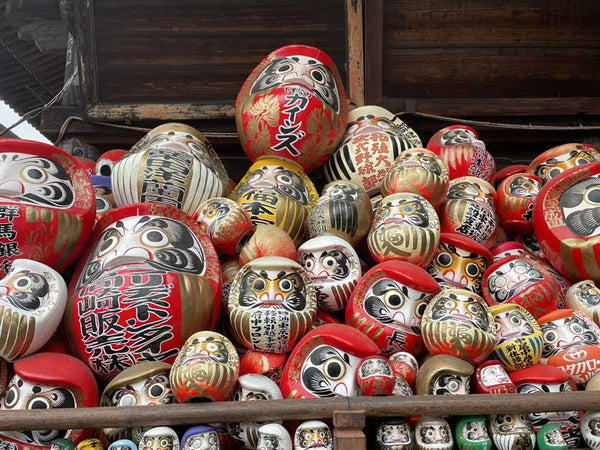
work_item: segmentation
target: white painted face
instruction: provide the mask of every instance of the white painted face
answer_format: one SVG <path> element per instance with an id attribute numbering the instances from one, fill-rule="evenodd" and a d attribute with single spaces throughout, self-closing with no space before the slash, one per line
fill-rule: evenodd
<path id="1" fill-rule="evenodd" d="M 494 320 L 497 325 L 496 341 L 496 345 L 500 345 L 507 341 L 534 334 L 534 330 L 533 325 L 530 320 L 535 320 L 526 316 L 518 309 L 512 309 L 514 310 L 505 311 L 494 315 Z"/>
<path id="2" fill-rule="evenodd" d="M 169 379 L 169 374 L 166 370 L 165 372 L 153 375 L 148 378 L 131 383 L 116 389 L 112 393 L 109 402 L 109 406 L 132 406 L 155 405 L 175 403 L 175 399 L 170 386 Z"/>
<path id="3" fill-rule="evenodd" d="M 41 385 L 35 384 L 23 379 L 18 375 L 14 375 L 7 387 L 6 392 L 0 403 L 0 410 L 4 411 L 23 410 L 42 410 L 56 408 L 75 408 L 77 404 L 74 394 L 69 390 L 65 388 Z M 54 439 L 69 437 L 71 430 L 64 431 L 58 430 L 28 430 L 23 432 L 15 431 L 10 431 L 2 432 L 3 435 L 26 444 L 45 445 L 49 446 Z"/>
<path id="4" fill-rule="evenodd" d="M 355 375 L 356 369 L 360 363 L 361 359 L 328 345 L 321 345 L 313 349 L 303 363 L 301 370 L 301 378 L 303 387 L 312 394 L 318 397 L 331 397 L 335 396 L 350 397 L 356 395 L 356 382 Z"/>
<path id="5" fill-rule="evenodd" d="M 440 141 L 443 146 L 448 146 L 460 144 L 471 144 L 476 148 L 482 150 L 486 149 L 485 143 L 477 138 L 477 137 L 471 130 L 463 128 L 454 128 L 445 132 L 441 137 Z"/>
<path id="6" fill-rule="evenodd" d="M 175 431 L 168 427 L 155 427 L 145 432 L 142 437 L 138 446 L 138 450 L 179 450 L 179 440 Z"/>
<path id="7" fill-rule="evenodd" d="M 258 431 L 259 435 L 259 441 L 256 450 L 292 450 L 292 444 L 291 439 L 286 429 L 281 425 L 273 423 L 269 423 L 260 427 Z"/>
<path id="8" fill-rule="evenodd" d="M 503 384 L 508 384 L 512 383 L 512 382 L 505 370 L 500 364 L 492 365 L 485 367 L 481 370 L 481 381 L 484 386 L 493 386 Z"/>
<path id="9" fill-rule="evenodd" d="M 593 450 L 600 450 L 600 411 L 588 411 L 584 413 L 583 418 L 581 424 L 581 430 L 584 440 L 589 447 Z"/>
<path id="10" fill-rule="evenodd" d="M 410 444 L 414 445 L 411 431 L 409 425 L 404 421 L 399 422 L 391 421 L 388 423 L 383 423 L 378 426 L 376 438 L 380 448 L 384 449 L 387 448 L 398 448 L 395 446 L 401 446 L 406 449 Z"/>
<path id="11" fill-rule="evenodd" d="M 294 440 L 294 450 L 333 450 L 333 439 L 331 431 L 325 423 L 320 421 L 308 421 L 302 423 L 296 430 Z"/>
<path id="12" fill-rule="evenodd" d="M 218 433 L 214 430 L 191 435 L 186 441 L 183 446 L 183 450 L 220 450 Z"/>
<path id="13" fill-rule="evenodd" d="M 482 442 L 490 440 L 485 422 L 481 421 L 475 421 L 471 422 L 465 422 L 463 425 L 463 435 L 466 440 L 472 442 Z"/>
<path id="14" fill-rule="evenodd" d="M 442 374 L 435 379 L 432 387 L 433 395 L 453 395 L 468 394 L 469 390 L 470 376 L 462 376 L 451 374 Z"/>
<path id="15" fill-rule="evenodd" d="M 65 282 L 60 274 L 48 266 L 32 260 L 19 259 L 14 261 L 9 272 L 0 282 L 0 305 L 3 309 L 4 316 L 11 314 L 12 320 L 5 320 L 0 323 L 0 356 L 9 361 L 31 354 L 40 349 L 50 338 L 56 330 L 62 318 L 66 306 L 67 296 L 67 290 Z"/>
<path id="16" fill-rule="evenodd" d="M 489 291 L 496 303 L 503 303 L 532 285 L 543 280 L 543 274 L 538 270 L 524 258 L 512 260 L 504 264 L 495 270 L 493 274 L 489 276 L 487 282 Z"/>
<path id="17" fill-rule="evenodd" d="M 541 325 L 544 345 L 542 356 L 547 357 L 566 351 L 570 348 L 598 344 L 599 340 L 599 332 L 598 328 L 593 321 L 583 314 L 580 315 L 576 313 L 572 316 L 545 323 Z"/>
<path id="18" fill-rule="evenodd" d="M 362 274 L 359 257 L 356 252 L 348 242 L 335 236 L 320 236 L 307 241 L 298 248 L 298 261 L 306 271 L 311 279 L 316 290 L 319 309 L 327 311 L 336 311 L 344 309 L 351 294 Z"/>
<path id="19" fill-rule="evenodd" d="M 417 423 L 415 431 L 415 440 L 419 449 L 437 449 L 450 450 L 453 446 L 453 439 L 448 422 L 440 417 L 424 417 Z"/>
<path id="20" fill-rule="evenodd" d="M 535 434 L 530 421 L 526 414 L 512 414 L 510 415 L 494 415 L 489 417 L 490 425 L 490 429 L 495 446 L 500 450 L 512 450 L 516 440 L 530 443 L 529 447 L 522 446 L 521 449 L 533 449 L 535 441 Z"/>
<path id="21" fill-rule="evenodd" d="M 0 154 L 0 200 L 19 203 L 65 209 L 69 208 L 73 205 L 75 197 L 75 190 L 70 177 L 61 164 L 48 158 L 28 154 L 7 152 Z"/>
<path id="22" fill-rule="evenodd" d="M 572 425 L 579 425 L 579 416 L 577 411 L 562 411 L 558 412 L 548 412 L 530 413 L 529 417 L 534 428 L 536 429 L 549 422 L 559 422 Z M 536 383 L 534 382 L 521 384 L 517 389 L 517 393 L 545 393 L 568 392 L 573 391 L 571 384 L 567 381 L 560 383 Z"/>

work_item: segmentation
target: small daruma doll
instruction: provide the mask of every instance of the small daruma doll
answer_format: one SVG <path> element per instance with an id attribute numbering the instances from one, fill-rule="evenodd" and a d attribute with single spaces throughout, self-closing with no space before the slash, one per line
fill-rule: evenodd
<path id="1" fill-rule="evenodd" d="M 451 355 L 443 354 L 439 354 L 433 356 L 425 361 L 419 370 L 416 380 L 416 391 L 417 395 L 464 395 L 469 393 L 470 387 L 470 380 L 474 370 L 473 365 L 463 359 Z"/>
<path id="2" fill-rule="evenodd" d="M 495 394 L 516 393 L 516 387 L 510 378 L 506 370 L 498 360 L 487 360 L 476 367 L 475 372 L 474 383 L 476 392 L 482 394 Z"/>
<path id="3" fill-rule="evenodd" d="M 0 227 L 4 230 L 0 238 L 0 270 L 7 274 L 12 260 L 19 258 L 31 259 L 50 266 L 60 272 L 67 268 L 84 250 L 95 220 L 95 205 L 93 188 L 89 177 L 84 168 L 76 159 L 59 148 L 38 142 L 13 139 L 0 140 Z"/>
<path id="4" fill-rule="evenodd" d="M 487 429 L 485 416 L 463 416 L 456 422 L 455 431 L 455 437 L 459 450 L 491 450 L 492 446 L 492 442 Z"/>
<path id="5" fill-rule="evenodd" d="M 317 306 L 315 289 L 305 270 L 294 261 L 280 257 L 263 257 L 254 260 L 245 265 L 236 276 L 232 284 L 228 305 L 231 328 L 237 341 L 247 349 L 275 353 L 285 353 L 291 350 L 299 339 L 310 330 L 315 317 Z"/>
<path id="6" fill-rule="evenodd" d="M 172 429 L 168 427 L 154 427 L 145 432 L 140 441 L 138 446 L 139 450 L 179 450 L 179 439 L 176 432 Z"/>
<path id="7" fill-rule="evenodd" d="M 239 360 L 238 355 L 232 343 L 224 336 L 218 333 L 209 331 L 201 331 L 194 334 L 186 341 L 172 367 L 170 374 L 170 384 L 177 401 L 181 403 L 194 400 L 209 401 L 224 401 L 229 399 L 239 375 Z"/>
<path id="8" fill-rule="evenodd" d="M 320 236 L 307 241 L 298 248 L 298 261 L 308 274 L 316 291 L 317 305 L 320 310 L 327 311 L 337 311 L 345 309 L 348 299 L 361 277 L 362 273 L 360 260 L 354 248 L 346 241 L 336 236 Z"/>
<path id="9" fill-rule="evenodd" d="M 398 261 L 386 261 L 375 266 L 363 276 L 351 295 L 345 316 L 347 324 L 363 332 L 377 344 L 384 354 L 390 354 L 399 351 L 405 351 L 417 355 L 423 350 L 423 342 L 421 336 L 421 319 L 428 303 L 441 290 L 435 280 L 421 268 L 410 263 Z"/>
<path id="10" fill-rule="evenodd" d="M 407 261 L 424 267 L 431 262 L 439 243 L 440 233 L 440 225 L 436 211 L 429 202 L 419 195 L 410 193 L 400 193 L 387 196 L 382 199 L 381 204 L 377 210 L 367 240 L 370 253 L 377 262 L 396 260 Z"/>
<path id="11" fill-rule="evenodd" d="M 499 226 L 495 211 L 496 205 L 496 193 L 493 187 L 486 181 L 475 177 L 462 177 L 451 180 L 446 200 L 442 204 L 439 209 L 441 229 L 442 232 L 459 233 L 468 237 L 487 248 L 494 246 L 499 237 Z"/>
<path id="12" fill-rule="evenodd" d="M 423 416 L 417 423 L 415 429 L 415 439 L 418 450 L 451 450 L 453 447 L 453 438 L 450 427 L 447 421 L 441 417 L 433 416 Z"/>
<path id="13" fill-rule="evenodd" d="M 484 300 L 478 295 L 466 290 L 452 289 L 446 289 L 432 299 L 425 310 L 422 320 L 422 333 L 425 345 L 431 355 L 448 354 L 462 358 L 476 365 L 484 361 L 491 352 L 494 346 L 496 329 L 492 314 Z"/>
<path id="14" fill-rule="evenodd" d="M 4 395 L 0 403 L 0 410 L 5 413 L 17 410 L 43 410 L 59 408 L 71 408 L 94 407 L 98 405 L 98 389 L 93 374 L 83 362 L 71 356 L 58 353 L 38 353 L 18 360 L 13 364 L 14 376 L 9 381 Z M 50 450 L 52 441 L 59 438 L 66 438 L 76 443 L 90 436 L 93 430 L 28 430 L 26 431 L 5 431 L 0 434 L 0 442 L 4 448 L 16 450 L 27 449 L 36 450 Z"/>
<path id="15" fill-rule="evenodd" d="M 356 378 L 358 386 L 362 394 L 367 396 L 392 395 L 396 380 L 393 370 L 386 359 L 380 356 L 370 356 L 362 360 L 356 371 Z"/>
<path id="16" fill-rule="evenodd" d="M 280 385 L 284 398 L 352 397 L 358 394 L 356 383 L 356 370 L 363 358 L 380 354 L 380 350 L 368 337 L 355 329 L 346 325 L 336 324 L 326 324 L 311 331 L 304 336 L 293 349 L 284 368 Z"/>
<path id="17" fill-rule="evenodd" d="M 353 182 L 339 180 L 326 184 L 317 205 L 310 210 L 307 222 L 307 226 L 310 237 L 329 235 L 337 236 L 349 242 L 352 246 L 357 247 L 367 235 L 372 221 L 372 210 L 369 198 L 365 190 Z"/>
<path id="18" fill-rule="evenodd" d="M 600 323 L 600 289 L 595 284 L 593 280 L 585 280 L 574 284 L 568 288 L 565 301 L 567 308 L 579 310 L 585 313 L 594 320 L 596 324 Z"/>
<path id="19" fill-rule="evenodd" d="M 535 175 L 539 177 L 543 185 L 547 183 L 552 179 L 573 168 L 600 161 L 600 154 L 594 146 L 588 144 L 574 143 L 569 143 L 554 147 L 538 155 L 530 164 L 527 172 Z"/>
<path id="20" fill-rule="evenodd" d="M 499 415 L 492 415 L 488 417 L 488 427 L 495 447 L 499 450 L 533 450 L 535 443 L 535 433 L 527 414 L 501 414 Z"/>
<path id="21" fill-rule="evenodd" d="M 503 304 L 490 307 L 496 326 L 496 339 L 492 355 L 503 364 L 506 369 L 510 371 L 526 368 L 537 364 L 541 358 L 543 346 L 542 330 L 532 315 L 524 308 L 516 304 Z"/>
<path id="22" fill-rule="evenodd" d="M 437 131 L 430 139 L 427 144 L 427 148 L 433 152 L 438 153 L 445 147 L 461 144 L 470 144 L 477 148 L 485 150 L 486 147 L 483 141 L 479 140 L 478 133 L 472 128 L 468 126 L 460 124 L 454 124 Z"/>
<path id="23" fill-rule="evenodd" d="M 288 45 L 271 52 L 251 73 L 244 83 L 236 98 L 236 124 L 241 144 L 251 161 L 256 161 L 260 156 L 275 155 L 297 162 L 308 173 L 323 164 L 334 150 L 342 137 L 348 114 L 348 103 L 340 75 L 332 59 L 324 52 L 316 48 L 303 45 Z"/>
<path id="24" fill-rule="evenodd" d="M 497 190 L 497 212 L 502 225 L 504 229 L 518 233 L 524 233 L 533 230 L 533 207 L 541 186 L 541 182 L 539 178 L 533 175 L 520 173 L 509 176 L 500 184 Z"/>
<path id="25" fill-rule="evenodd" d="M 391 168 L 382 181 L 381 192 L 384 197 L 395 193 L 408 192 L 421 195 L 433 205 L 434 209 L 438 207 L 444 199 L 447 193 L 449 184 L 448 167 L 433 152 L 420 148 L 408 150 L 401 154 L 394 162 Z"/>
<path id="26" fill-rule="evenodd" d="M 488 249 L 464 235 L 456 233 L 441 233 L 438 249 L 431 262 L 426 269 L 442 287 L 447 288 L 467 289 L 481 296 L 481 287 L 483 276 L 487 269 L 492 263 L 492 255 Z"/>
<path id="27" fill-rule="evenodd" d="M 48 342 L 58 327 L 65 310 L 67 299 L 67 288 L 61 275 L 50 267 L 46 265 L 35 261 L 23 259 L 18 259 L 13 261 L 11 268 L 6 276 L 0 280 L 0 314 L 3 319 L 0 323 L 0 357 L 8 361 L 12 361 L 37 351 Z"/>
<path id="28" fill-rule="evenodd" d="M 348 123 L 341 143 L 337 150 L 329 159 L 325 167 L 325 175 L 328 182 L 336 180 L 348 180 L 362 186 L 371 197 L 380 191 L 381 182 L 395 160 L 403 151 L 413 148 L 421 148 L 422 144 L 418 134 L 391 112 L 379 106 L 367 105 L 352 110 L 348 116 Z"/>
<path id="29" fill-rule="evenodd" d="M 414 433 L 405 418 L 386 418 L 380 420 L 377 425 L 376 444 L 378 450 L 414 450 L 415 446 Z"/>
<path id="30" fill-rule="evenodd" d="M 312 449 L 317 450 L 333 450 L 333 438 L 332 433 L 328 425 L 322 421 L 314 420 L 301 423 L 297 428 L 294 435 L 294 450 L 308 450 Z"/>
<path id="31" fill-rule="evenodd" d="M 584 384 L 600 370 L 600 328 L 583 312 L 570 309 L 565 309 L 552 312 L 538 319 L 543 335 L 544 346 L 540 363 L 558 367 L 571 375 L 573 381 L 578 384 Z"/>

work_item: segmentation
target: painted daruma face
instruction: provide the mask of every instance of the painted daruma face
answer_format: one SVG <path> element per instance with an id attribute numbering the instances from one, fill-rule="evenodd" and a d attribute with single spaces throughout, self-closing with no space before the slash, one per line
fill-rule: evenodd
<path id="1" fill-rule="evenodd" d="M 93 240 L 95 244 L 81 260 L 71 281 L 69 300 L 63 326 L 73 351 L 86 361 L 100 377 L 107 378 L 136 363 L 150 359 L 171 363 L 184 342 L 195 329 L 211 329 L 217 320 L 220 303 L 213 300 L 220 295 L 221 275 L 217 255 L 207 236 L 199 230 L 199 225 L 188 216 L 166 205 L 142 204 L 113 210 L 106 214 L 96 227 Z M 147 329 L 153 329 L 152 336 L 147 334 Z"/>
<path id="2" fill-rule="evenodd" d="M 294 450 L 307 450 L 311 449 L 318 450 L 333 450 L 333 437 L 330 428 L 324 422 L 313 420 L 301 423 L 295 431 L 294 440 Z"/>
<path id="3" fill-rule="evenodd" d="M 335 236 L 323 236 L 311 239 L 298 248 L 298 261 L 307 272 L 316 291 L 317 305 L 320 310 L 327 311 L 337 311 L 345 309 L 348 299 L 362 274 L 360 260 L 356 252 L 348 242 Z"/>
<path id="4" fill-rule="evenodd" d="M 593 280 L 584 280 L 569 287 L 566 296 L 566 307 L 573 309 L 580 310 L 592 318 L 597 325 L 600 321 L 600 290 L 595 284 Z"/>
<path id="5" fill-rule="evenodd" d="M 484 416 L 467 416 L 465 417 L 461 417 L 456 424 L 455 431 L 455 436 L 459 450 L 491 450 L 492 444 L 486 425 L 486 420 Z"/>
<path id="6" fill-rule="evenodd" d="M 220 448 L 219 443 L 219 437 L 217 431 L 211 426 L 203 425 L 190 428 L 185 433 L 182 439 L 182 450 L 217 450 Z"/>
<path id="7" fill-rule="evenodd" d="M 367 241 L 370 252 L 377 262 L 392 260 L 408 261 L 420 266 L 426 266 L 432 259 L 439 243 L 440 231 L 440 226 L 436 211 L 429 202 L 419 195 L 407 193 L 389 195 L 383 198 L 380 206 L 376 211 L 372 227 L 369 233 Z"/>
<path id="8" fill-rule="evenodd" d="M 425 416 L 420 419 L 417 424 L 415 430 L 415 438 L 418 450 L 430 450 L 434 449 L 438 450 L 449 450 L 453 448 L 453 437 L 448 422 L 444 419 L 440 417 L 435 417 Z"/>
<path id="9" fill-rule="evenodd" d="M 516 386 L 513 384 L 504 367 L 499 361 L 493 360 L 488 360 L 478 366 L 475 370 L 475 388 L 477 393 L 493 394 L 512 393 L 516 393 Z"/>
<path id="10" fill-rule="evenodd" d="M 256 449 L 259 450 L 292 450 L 292 443 L 288 432 L 282 425 L 274 423 L 270 423 L 260 427 L 258 431 L 259 433 L 259 440 Z"/>
<path id="11" fill-rule="evenodd" d="M 228 400 L 235 386 L 239 372 L 239 359 L 233 344 L 223 335 L 209 331 L 202 331 L 194 334 L 186 341 L 173 365 L 169 376 L 171 387 L 176 398 L 179 403 L 197 400 L 220 401 Z"/>
<path id="12" fill-rule="evenodd" d="M 0 326 L 0 356 L 9 361 L 28 355 L 37 351 L 48 341 L 57 329 L 66 306 L 67 292 L 65 283 L 61 275 L 50 267 L 38 262 L 23 259 L 14 261 L 9 272 L 0 282 L 0 314 L 8 319 L 3 320 Z"/>
<path id="13" fill-rule="evenodd" d="M 377 448 L 381 450 L 406 450 L 414 448 L 414 435 L 409 425 L 405 419 L 392 419 L 390 418 L 378 424 L 376 438 Z"/>
<path id="14" fill-rule="evenodd" d="M 336 180 L 347 180 L 363 187 L 367 192 L 371 196 L 379 192 L 381 183 L 395 159 L 403 152 L 412 148 L 419 148 L 423 145 L 417 134 L 405 123 L 388 110 L 377 106 L 368 105 L 355 109 L 349 113 L 347 126 L 342 142 L 337 150 L 329 159 L 325 167 L 325 175 L 328 182 Z"/>
<path id="15" fill-rule="evenodd" d="M 482 298 L 475 294 L 465 290 L 447 289 L 432 299 L 426 309 L 422 321 L 422 330 L 425 346 L 432 355 L 443 353 L 460 357 L 474 364 L 482 363 L 492 351 L 495 339 L 495 325 L 489 308 Z"/>
<path id="16" fill-rule="evenodd" d="M 528 367 L 537 364 L 541 357 L 543 345 L 542 331 L 539 325 L 532 315 L 521 306 L 514 304 L 505 304 L 503 305 L 495 305 L 490 308 L 496 324 L 496 340 L 493 351 L 493 356 L 503 364 L 510 371 Z"/>
<path id="17" fill-rule="evenodd" d="M 526 414 L 514 414 L 510 415 L 493 415 L 488 418 L 490 432 L 495 446 L 500 450 L 513 450 L 517 449 L 524 450 L 533 450 L 535 443 L 535 435 L 529 419 Z"/>
<path id="18" fill-rule="evenodd" d="M 587 144 L 569 143 L 552 148 L 541 154 L 533 160 L 529 166 L 528 172 L 540 177 L 543 184 L 545 184 L 555 177 L 570 169 L 587 164 L 600 161 L 600 155 L 595 147 Z"/>
<path id="19" fill-rule="evenodd" d="M 406 262 L 396 261 L 387 261 L 375 266 L 362 277 L 351 296 L 346 309 L 346 323 L 364 333 L 378 345 L 386 355 L 399 351 L 407 351 L 414 354 L 419 354 L 423 347 L 421 335 L 421 319 L 427 305 L 433 296 L 439 292 L 439 287 L 435 280 L 419 267 Z"/>
<path id="20" fill-rule="evenodd" d="M 295 262 L 286 258 L 276 257 L 262 257 L 254 260 L 244 266 L 236 276 L 232 285 L 229 300 L 230 321 L 236 340 L 249 349 L 274 353 L 284 353 L 292 349 L 295 344 L 310 328 L 316 314 L 316 293 L 311 281 L 302 267 Z M 262 329 L 262 333 L 256 333 L 257 326 Z"/>
<path id="21" fill-rule="evenodd" d="M 7 273 L 10 267 L 10 261 L 19 258 L 33 259 L 60 271 L 68 267 L 81 252 L 88 238 L 95 219 L 95 209 L 93 188 L 85 169 L 74 158 L 57 147 L 32 141 L 7 139 L 2 141 L 0 148 L 0 227 L 2 231 L 0 238 L 0 271 Z"/>
<path id="22" fill-rule="evenodd" d="M 341 78 L 335 65 L 329 56 L 317 48 L 301 45 L 289 45 L 273 51 L 252 71 L 239 92 L 236 101 L 236 124 L 241 143 L 251 161 L 255 161 L 262 156 L 276 155 L 296 162 L 309 172 L 323 164 L 341 139 L 348 112 L 348 104 Z"/>
<path id="23" fill-rule="evenodd" d="M 145 432 L 140 441 L 138 446 L 139 450 L 179 450 L 179 440 L 177 435 L 174 430 L 168 427 L 155 427 Z"/>

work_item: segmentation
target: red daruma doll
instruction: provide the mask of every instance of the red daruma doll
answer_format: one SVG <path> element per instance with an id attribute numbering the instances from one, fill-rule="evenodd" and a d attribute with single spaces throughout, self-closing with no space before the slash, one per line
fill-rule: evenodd
<path id="1" fill-rule="evenodd" d="M 93 188 L 88 175 L 82 165 L 73 157 L 60 149 L 50 145 L 26 140 L 7 139 L 0 141 L 0 232 L 0 271 L 8 272 L 11 261 L 18 258 L 31 259 L 61 271 L 68 267 L 83 251 L 95 220 L 96 208 Z"/>
<path id="2" fill-rule="evenodd" d="M 269 54 L 251 73 L 240 90 L 236 100 L 236 123 L 241 144 L 252 162 L 263 156 L 279 156 L 300 164 L 305 171 L 309 172 L 323 164 L 342 138 L 348 113 L 348 103 L 340 75 L 331 58 L 319 49 L 303 45 L 290 45 L 278 49 Z"/>

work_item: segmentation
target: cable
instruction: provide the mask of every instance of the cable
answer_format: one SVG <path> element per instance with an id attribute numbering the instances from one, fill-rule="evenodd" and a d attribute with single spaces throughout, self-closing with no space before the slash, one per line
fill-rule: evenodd
<path id="1" fill-rule="evenodd" d="M 417 112 L 401 112 L 394 115 L 400 119 L 400 116 L 409 115 L 449 122 L 454 122 L 469 125 L 483 126 L 491 128 L 514 129 L 521 129 L 543 131 L 596 131 L 600 130 L 600 126 L 556 126 L 534 125 L 511 124 L 494 122 L 480 121 L 457 118 Z"/>

